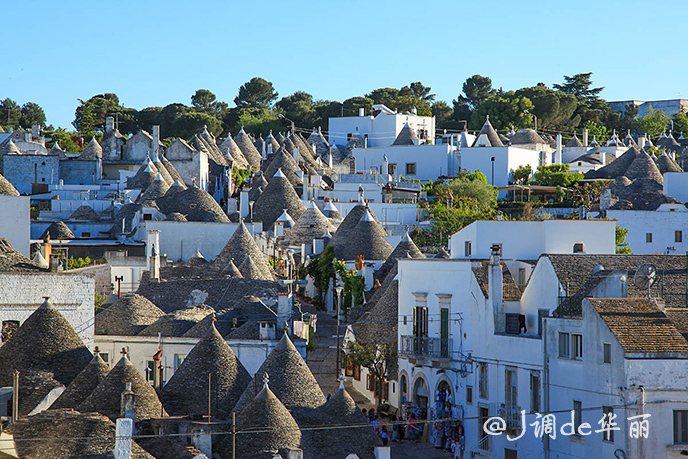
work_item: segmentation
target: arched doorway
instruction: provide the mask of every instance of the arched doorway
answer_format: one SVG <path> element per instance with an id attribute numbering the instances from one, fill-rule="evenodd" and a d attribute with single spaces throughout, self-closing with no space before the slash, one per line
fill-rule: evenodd
<path id="1" fill-rule="evenodd" d="M 449 382 L 445 380 L 441 380 L 437 386 L 435 397 L 435 409 L 440 410 L 451 410 L 454 401 L 454 397 L 452 388 Z"/>
<path id="2" fill-rule="evenodd" d="M 430 396 L 428 386 L 425 380 L 421 376 L 414 382 L 413 397 L 413 401 L 418 411 L 418 419 L 427 419 L 428 404 Z"/>
<path id="3" fill-rule="evenodd" d="M 408 383 L 407 378 L 405 374 L 402 374 L 400 378 L 400 395 L 399 406 L 401 406 L 407 402 L 408 398 Z"/>

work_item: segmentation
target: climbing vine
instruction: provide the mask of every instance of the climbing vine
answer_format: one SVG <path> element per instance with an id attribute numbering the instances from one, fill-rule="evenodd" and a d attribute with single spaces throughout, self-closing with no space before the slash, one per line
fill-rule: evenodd
<path id="1" fill-rule="evenodd" d="M 363 295 L 365 291 L 365 281 L 364 277 L 358 275 L 357 271 L 347 270 L 344 261 L 338 261 L 335 268 L 343 283 L 342 300 L 342 309 L 346 314 L 352 306 L 362 304 L 364 300 Z"/>

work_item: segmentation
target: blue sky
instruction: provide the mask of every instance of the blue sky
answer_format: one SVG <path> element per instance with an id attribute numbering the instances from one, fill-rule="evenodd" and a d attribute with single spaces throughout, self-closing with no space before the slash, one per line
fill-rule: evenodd
<path id="1" fill-rule="evenodd" d="M 3 7 L 0 39 L 5 53 L 0 68 L 0 100 L 9 97 L 21 104 L 32 100 L 44 107 L 50 124 L 70 127 L 78 101 L 102 92 L 115 92 L 124 105 L 138 109 L 177 102 L 189 104 L 195 89 L 206 88 L 231 105 L 240 85 L 257 75 L 273 82 L 281 97 L 303 89 L 319 99 L 342 100 L 383 86 L 400 87 L 416 80 L 430 86 L 440 99 L 450 102 L 460 93 L 463 81 L 475 73 L 491 77 L 496 88 L 515 89 L 543 82 L 549 85 L 562 82 L 564 75 L 593 71 L 594 84 L 607 88 L 601 95 L 608 100 L 631 99 L 649 100 L 688 97 L 685 86 L 688 61 L 682 41 L 688 5 L 684 0 L 660 0 L 650 3 L 638 0 L 582 0 L 570 2 L 530 0 L 438 1 L 274 1 L 123 1 L 109 2 L 77 1 L 50 2 L 42 0 L 24 4 L 18 1 Z"/>

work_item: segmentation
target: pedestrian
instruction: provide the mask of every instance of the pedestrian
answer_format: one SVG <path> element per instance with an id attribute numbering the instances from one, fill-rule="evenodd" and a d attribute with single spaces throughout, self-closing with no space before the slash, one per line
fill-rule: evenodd
<path id="1" fill-rule="evenodd" d="M 399 423 L 397 422 L 397 418 L 395 414 L 394 413 L 390 419 L 390 420 L 393 424 L 392 425 L 392 439 L 393 443 L 398 441 L 399 433 L 398 434 L 399 427 Z"/>
<path id="2" fill-rule="evenodd" d="M 381 434 L 380 434 L 383 444 L 383 446 L 387 446 L 389 439 L 389 437 L 386 425 L 383 425 L 381 430 Z"/>
<path id="3" fill-rule="evenodd" d="M 364 407 L 362 410 L 363 415 L 367 417 L 367 411 Z"/>
<path id="4" fill-rule="evenodd" d="M 405 425 L 404 421 L 403 416 L 399 416 L 399 421 L 397 426 L 398 434 L 398 439 L 401 443 L 405 438 Z"/>
<path id="5" fill-rule="evenodd" d="M 368 412 L 368 417 L 371 422 L 375 417 L 376 413 L 374 408 L 371 408 Z"/>
<path id="6" fill-rule="evenodd" d="M 411 414 L 408 421 L 408 426 L 409 440 L 414 442 L 415 443 L 417 442 L 417 438 L 418 430 L 417 421 L 414 414 Z"/>

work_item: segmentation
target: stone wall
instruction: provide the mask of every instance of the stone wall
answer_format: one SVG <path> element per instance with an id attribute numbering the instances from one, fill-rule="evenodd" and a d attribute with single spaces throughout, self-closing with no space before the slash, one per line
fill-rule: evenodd
<path id="1" fill-rule="evenodd" d="M 100 161 L 68 159 L 60 161 L 60 179 L 64 181 L 65 184 L 93 184 L 100 179 L 101 173 L 101 168 Z"/>
<path id="2" fill-rule="evenodd" d="M 58 184 L 61 165 L 58 156 L 36 155 L 5 155 L 3 159 L 4 161 L 3 174 L 15 187 L 21 194 L 30 194 L 32 190 L 31 183 Z"/>

